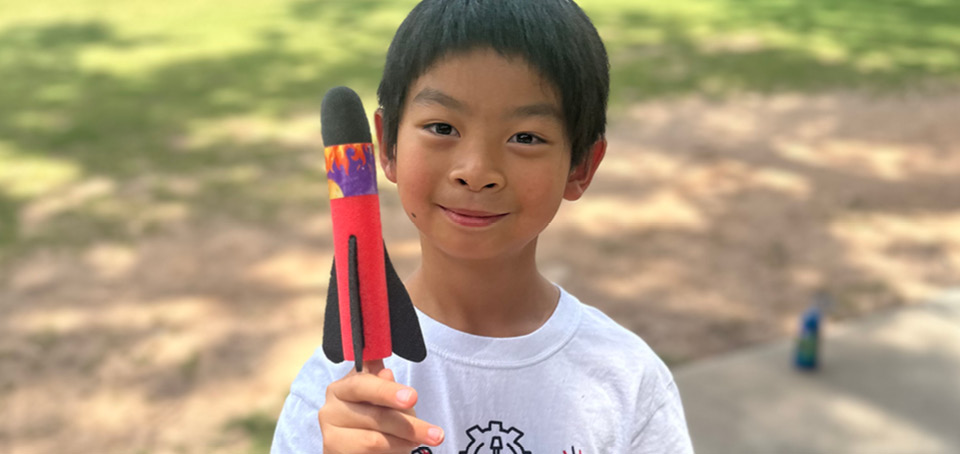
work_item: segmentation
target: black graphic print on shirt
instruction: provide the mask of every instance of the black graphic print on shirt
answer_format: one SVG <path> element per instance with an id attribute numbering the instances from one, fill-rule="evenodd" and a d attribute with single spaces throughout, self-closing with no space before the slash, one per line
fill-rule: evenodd
<path id="1" fill-rule="evenodd" d="M 490 421 L 486 428 L 482 428 L 477 424 L 466 431 L 470 441 L 465 449 L 458 454 L 531 454 L 530 451 L 526 451 L 518 440 L 523 436 L 523 432 L 514 427 L 504 430 L 503 425 L 501 421 Z"/>

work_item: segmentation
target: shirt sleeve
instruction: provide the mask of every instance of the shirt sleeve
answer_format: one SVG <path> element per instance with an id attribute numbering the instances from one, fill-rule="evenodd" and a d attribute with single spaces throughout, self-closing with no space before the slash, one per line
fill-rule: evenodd
<path id="1" fill-rule="evenodd" d="M 693 449 L 678 389 L 675 383 L 671 381 L 664 391 L 663 399 L 646 421 L 642 423 L 631 442 L 631 453 L 648 454 L 693 454 Z"/>
<path id="2" fill-rule="evenodd" d="M 325 404 L 326 389 L 335 374 L 330 369 L 319 347 L 301 370 L 291 386 L 291 390 L 284 403 L 275 430 L 270 454 L 319 454 L 323 452 L 323 441 L 318 419 L 318 411 Z"/>
<path id="3" fill-rule="evenodd" d="M 276 427 L 270 453 L 275 454 L 291 454 L 322 453 L 323 449 L 322 435 L 317 416 L 319 406 L 308 402 L 295 394 L 291 393 L 286 399 Z"/>

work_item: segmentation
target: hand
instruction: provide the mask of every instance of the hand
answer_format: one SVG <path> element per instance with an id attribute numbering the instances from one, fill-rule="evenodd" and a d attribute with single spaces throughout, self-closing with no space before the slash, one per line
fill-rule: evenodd
<path id="1" fill-rule="evenodd" d="M 324 452 L 329 454 L 384 453 L 400 453 L 407 454 L 413 449 L 421 445 L 438 446 L 443 440 L 443 430 L 417 418 L 413 408 L 417 400 L 417 392 L 412 388 L 396 383 L 392 371 L 384 368 L 382 360 L 364 361 L 362 373 L 352 370 L 347 376 L 327 386 L 325 403 L 318 413 L 318 419 L 323 436 Z"/>

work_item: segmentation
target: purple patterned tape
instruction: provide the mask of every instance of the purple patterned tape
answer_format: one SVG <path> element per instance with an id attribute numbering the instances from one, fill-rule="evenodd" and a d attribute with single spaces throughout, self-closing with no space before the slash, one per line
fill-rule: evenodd
<path id="1" fill-rule="evenodd" d="M 372 143 L 357 143 L 330 146 L 325 148 L 325 157 L 330 199 L 335 199 L 353 196 L 377 194 L 376 169 Z"/>

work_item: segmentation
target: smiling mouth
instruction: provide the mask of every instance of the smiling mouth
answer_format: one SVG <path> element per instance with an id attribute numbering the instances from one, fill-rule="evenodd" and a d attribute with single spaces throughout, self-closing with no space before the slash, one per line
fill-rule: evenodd
<path id="1" fill-rule="evenodd" d="M 438 205 L 447 217 L 457 224 L 469 227 L 483 227 L 493 224 L 507 216 L 508 213 L 493 213 L 489 212 L 446 207 L 441 205 Z"/>

